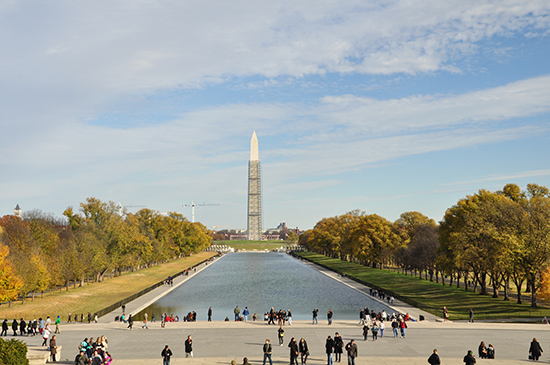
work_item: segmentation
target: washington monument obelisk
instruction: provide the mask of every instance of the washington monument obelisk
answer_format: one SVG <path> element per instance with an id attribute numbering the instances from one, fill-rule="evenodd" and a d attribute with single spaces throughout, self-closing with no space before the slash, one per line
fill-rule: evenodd
<path id="1" fill-rule="evenodd" d="M 261 198 L 261 168 L 259 159 L 258 140 L 254 130 L 251 141 L 251 147 L 248 174 L 248 219 L 247 224 L 248 240 L 260 240 L 262 237 L 262 221 Z"/>

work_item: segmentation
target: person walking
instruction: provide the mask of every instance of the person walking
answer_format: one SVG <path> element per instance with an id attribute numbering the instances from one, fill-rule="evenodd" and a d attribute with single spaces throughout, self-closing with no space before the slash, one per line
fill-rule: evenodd
<path id="1" fill-rule="evenodd" d="M 148 329 L 148 314 L 146 313 L 144 313 L 143 323 L 142 328 L 143 330 L 143 328 Z"/>
<path id="2" fill-rule="evenodd" d="M 374 322 L 373 325 L 372 329 L 371 329 L 373 341 L 376 341 L 377 339 L 379 328 L 376 322 Z"/>
<path id="3" fill-rule="evenodd" d="M 349 343 L 346 345 L 346 349 L 348 353 L 348 365 L 355 365 L 355 358 L 358 357 L 358 353 L 357 346 L 352 338 Z"/>
<path id="4" fill-rule="evenodd" d="M 301 364 L 305 365 L 307 363 L 307 359 L 309 355 L 309 351 L 307 343 L 305 339 L 303 338 L 302 337 L 299 343 L 299 351 L 301 355 Z"/>
<path id="5" fill-rule="evenodd" d="M 238 306 L 238 304 L 234 310 L 235 320 L 236 321 L 238 321 L 240 317 L 240 310 Z"/>
<path id="6" fill-rule="evenodd" d="M 244 321 L 246 322 L 248 321 L 249 311 L 247 307 L 245 307 L 245 309 L 243 311 Z"/>
<path id="7" fill-rule="evenodd" d="M 193 354 L 192 343 L 191 335 L 188 335 L 188 337 L 186 341 L 185 342 L 185 350 L 186 358 L 190 357 L 193 358 Z"/>
<path id="8" fill-rule="evenodd" d="M 59 315 L 58 315 L 55 322 L 55 327 L 56 325 L 54 333 L 60 333 L 60 328 L 61 320 Z"/>
<path id="9" fill-rule="evenodd" d="M 50 340 L 49 346 L 50 348 L 50 352 L 52 359 L 53 362 L 56 362 L 57 347 L 56 342 L 56 335 L 53 335 L 51 339 Z"/>
<path id="10" fill-rule="evenodd" d="M 15 317 L 12 323 L 13 336 L 17 336 L 18 324 L 17 319 L 16 321 Z"/>
<path id="11" fill-rule="evenodd" d="M 47 342 L 49 338 L 51 331 L 49 326 L 46 326 L 44 330 L 43 331 L 42 335 L 43 337 L 43 341 L 42 346 L 47 346 Z"/>
<path id="12" fill-rule="evenodd" d="M 279 346 L 283 346 L 284 333 L 284 329 L 283 329 L 282 325 L 281 325 L 278 330 L 278 336 L 279 342 Z"/>
<path id="13" fill-rule="evenodd" d="M 434 349 L 433 352 L 427 360 L 430 365 L 440 365 L 441 363 L 438 353 L 437 349 Z"/>
<path id="14" fill-rule="evenodd" d="M 406 326 L 406 322 L 403 318 L 400 323 L 399 325 L 401 333 L 401 338 L 405 338 L 406 331 L 407 325 Z"/>
<path id="15" fill-rule="evenodd" d="M 394 338 L 398 337 L 398 332 L 399 324 L 395 318 L 392 320 L 391 326 L 393 331 L 394 337 Z"/>
<path id="16" fill-rule="evenodd" d="M 366 340 L 367 342 L 368 338 L 369 327 L 366 321 L 363 327 L 363 336 L 365 342 Z"/>
<path id="17" fill-rule="evenodd" d="M 330 335 L 329 335 L 326 341 L 325 346 L 327 357 L 327 365 L 333 365 L 333 354 L 332 356 L 334 345 L 334 341 L 331 337 Z"/>
<path id="18" fill-rule="evenodd" d="M 533 340 L 530 345 L 529 352 L 530 356 L 528 357 L 534 361 L 538 361 L 540 356 L 542 355 L 543 350 L 539 342 L 538 342 L 536 338 L 533 338 Z"/>
<path id="19" fill-rule="evenodd" d="M 1 331 L 0 336 L 7 336 L 7 332 L 9 328 L 8 323 L 7 317 L 3 322 L 2 325 L 2 333 Z"/>
<path id="20" fill-rule="evenodd" d="M 328 325 L 331 325 L 332 324 L 333 312 L 330 308 L 329 311 L 328 310 L 327 315 Z"/>
<path id="21" fill-rule="evenodd" d="M 133 321 L 132 314 L 130 314 L 128 318 L 128 327 L 126 327 L 130 330 L 134 329 L 133 328 Z"/>
<path id="22" fill-rule="evenodd" d="M 263 351 L 264 355 L 263 360 L 263 365 L 266 365 L 266 359 L 269 359 L 269 364 L 272 365 L 272 361 L 271 357 L 272 351 L 272 347 L 269 339 L 266 339 L 264 344 L 263 347 Z"/>
<path id="23" fill-rule="evenodd" d="M 293 337 L 292 337 L 288 345 L 288 346 L 290 349 L 290 365 L 298 365 L 298 360 L 297 362 L 299 351 L 298 345 L 295 338 Z"/>
<path id="24" fill-rule="evenodd" d="M 19 325 L 20 331 L 20 336 L 27 335 L 26 328 L 27 325 L 23 318 L 21 318 L 20 321 Z"/>
<path id="25" fill-rule="evenodd" d="M 316 308 L 312 311 L 313 317 L 313 323 L 314 325 L 318 324 L 318 309 Z"/>
<path id="26" fill-rule="evenodd" d="M 383 337 L 384 336 L 384 332 L 385 326 L 384 320 L 380 321 L 379 325 L 380 333 L 380 337 Z"/>
<path id="27" fill-rule="evenodd" d="M 468 352 L 466 356 L 465 356 L 463 360 L 465 364 L 466 365 L 472 365 L 476 364 L 476 360 L 473 354 L 473 351 L 469 350 L 468 351 Z"/>
<path id="28" fill-rule="evenodd" d="M 340 333 L 336 332 L 334 338 L 334 351 L 335 357 L 334 361 L 337 362 L 341 362 L 341 356 L 343 352 L 344 343 L 342 337 L 338 334 Z"/>
<path id="29" fill-rule="evenodd" d="M 165 346 L 161 353 L 161 356 L 163 360 L 163 365 L 170 365 L 170 358 L 173 354 L 171 350 L 168 345 L 165 345 Z"/>
<path id="30" fill-rule="evenodd" d="M 443 313 L 444 321 L 448 321 L 449 317 L 448 309 L 444 306 L 442 311 Z"/>
<path id="31" fill-rule="evenodd" d="M 469 313 L 469 323 L 474 323 L 474 313 L 473 308 L 470 308 Z"/>
<path id="32" fill-rule="evenodd" d="M 207 315 L 208 317 L 208 322 L 211 322 L 212 320 L 212 307 L 209 307 Z"/>

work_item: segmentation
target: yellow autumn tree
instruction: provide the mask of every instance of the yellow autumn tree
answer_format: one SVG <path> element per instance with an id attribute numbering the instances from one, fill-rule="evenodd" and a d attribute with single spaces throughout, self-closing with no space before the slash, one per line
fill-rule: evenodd
<path id="1" fill-rule="evenodd" d="M 538 293 L 538 297 L 543 300 L 547 300 L 546 301 L 550 300 L 550 268 L 546 268 L 542 273 L 541 275 L 540 288 Z"/>
<path id="2" fill-rule="evenodd" d="M 9 248 L 6 246 L 0 243 L 0 301 L 2 302 L 11 300 L 16 299 L 23 285 L 23 282 L 21 278 L 15 274 L 14 266 L 6 258 L 9 253 Z"/>

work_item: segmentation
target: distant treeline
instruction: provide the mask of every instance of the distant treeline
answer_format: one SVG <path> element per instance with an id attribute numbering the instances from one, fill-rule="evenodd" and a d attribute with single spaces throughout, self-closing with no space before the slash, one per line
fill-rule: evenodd
<path id="1" fill-rule="evenodd" d="M 121 211 L 114 202 L 103 202 L 95 198 L 88 198 L 85 203 L 81 203 L 79 212 L 75 213 L 71 207 L 67 208 L 63 214 L 67 220 L 56 219 L 50 214 L 45 214 L 40 211 L 31 211 L 23 215 L 23 219 L 10 215 L 0 217 L 0 301 L 12 300 L 18 297 L 46 290 L 54 286 L 66 286 L 71 282 L 76 286 L 78 282 L 82 283 L 85 278 L 93 277 L 95 281 L 102 281 L 106 274 L 117 276 L 123 271 L 140 269 L 203 250 L 209 246 L 212 241 L 207 228 L 200 223 L 191 223 L 182 214 L 170 213 L 166 216 L 148 209 L 143 209 L 134 214 Z"/>
<path id="2" fill-rule="evenodd" d="M 396 266 L 406 270 L 425 272 L 429 279 L 438 281 L 439 275 L 449 277 L 451 286 L 455 279 L 458 286 L 460 279 L 473 282 L 474 289 L 479 286 L 481 294 L 487 294 L 489 285 L 493 290 L 493 297 L 499 297 L 499 290 L 503 289 L 505 301 L 509 299 L 509 287 L 512 282 L 516 288 L 518 303 L 521 303 L 521 293 L 524 286 L 531 294 L 531 305 L 536 306 L 537 293 L 546 299 L 550 298 L 550 277 L 548 269 L 550 261 L 550 193 L 547 187 L 529 184 L 524 192 L 516 184 L 508 184 L 501 191 L 493 192 L 482 190 L 461 200 L 447 210 L 443 219 L 439 224 L 418 212 L 404 212 L 397 221 L 393 222 L 375 214 L 368 215 L 360 211 L 355 211 L 339 216 L 321 219 L 314 227 L 300 236 L 300 243 L 314 252 L 359 262 L 373 267 Z"/>

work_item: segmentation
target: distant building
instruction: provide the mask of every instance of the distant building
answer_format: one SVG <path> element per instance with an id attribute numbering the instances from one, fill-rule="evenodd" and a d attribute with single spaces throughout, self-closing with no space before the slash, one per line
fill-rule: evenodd
<path id="1" fill-rule="evenodd" d="M 22 218 L 22 211 L 19 205 L 20 204 L 17 204 L 14 210 L 14 215 L 17 217 Z"/>

